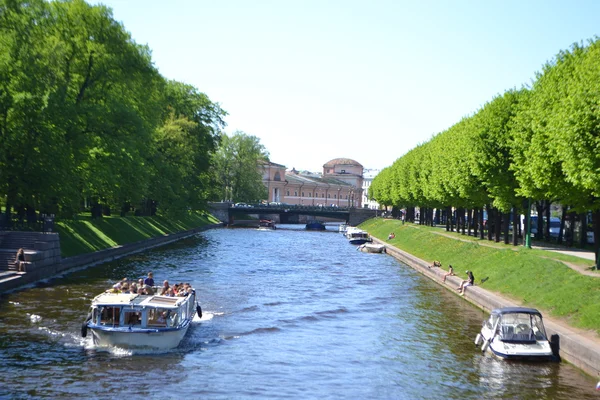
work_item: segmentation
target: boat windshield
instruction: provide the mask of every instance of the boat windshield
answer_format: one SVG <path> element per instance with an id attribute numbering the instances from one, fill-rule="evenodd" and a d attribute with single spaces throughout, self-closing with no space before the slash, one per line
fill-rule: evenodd
<path id="1" fill-rule="evenodd" d="M 541 316 L 536 314 L 524 313 L 509 313 L 501 315 L 501 320 L 497 327 L 498 333 L 504 341 L 541 340 L 547 340 L 546 335 Z"/>

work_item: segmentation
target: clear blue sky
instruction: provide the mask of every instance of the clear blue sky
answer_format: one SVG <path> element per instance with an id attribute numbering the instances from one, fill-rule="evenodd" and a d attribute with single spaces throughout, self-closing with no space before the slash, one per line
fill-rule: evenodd
<path id="1" fill-rule="evenodd" d="M 487 102 L 507 90 L 530 84 L 539 70 L 561 50 L 600 34 L 600 1 L 507 0 L 503 1 L 301 0 L 169 0 L 96 0 L 112 8 L 115 20 L 121 21 L 136 42 L 150 47 L 155 65 L 163 76 L 195 86 L 228 112 L 226 133 L 241 131 L 259 138 L 270 154 L 271 161 L 302 170 L 321 171 L 324 162 L 340 157 L 356 159 L 366 168 L 385 168 L 411 149 L 476 111 Z"/>

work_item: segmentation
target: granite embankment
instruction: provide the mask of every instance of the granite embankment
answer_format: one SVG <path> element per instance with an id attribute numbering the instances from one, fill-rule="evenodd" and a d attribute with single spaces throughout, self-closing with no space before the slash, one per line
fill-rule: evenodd
<path id="1" fill-rule="evenodd" d="M 600 378 L 600 340 L 566 325 L 555 319 L 544 317 L 545 326 L 549 337 L 554 334 L 560 335 L 560 357 L 581 369 L 592 376 Z M 374 237 L 375 242 L 386 245 L 387 254 L 391 255 L 452 292 L 458 294 L 456 290 L 463 278 L 455 276 L 447 276 L 446 284 L 442 283 L 442 279 L 446 271 L 435 267 L 431 267 L 429 263 Z M 524 304 L 518 304 L 492 292 L 475 285 L 465 291 L 464 299 L 488 312 L 496 308 L 516 306 L 528 306 Z"/>
<path id="2" fill-rule="evenodd" d="M 84 268 L 101 263 L 107 262 L 133 254 L 164 245 L 192 236 L 202 231 L 213 228 L 222 226 L 222 224 L 211 224 L 187 230 L 159 236 L 98 251 L 60 259 L 59 261 L 47 264 L 39 263 L 33 267 L 29 268 L 25 274 L 9 273 L 0 277 L 0 293 L 21 288 L 21 287 L 32 284 L 75 269 Z"/>

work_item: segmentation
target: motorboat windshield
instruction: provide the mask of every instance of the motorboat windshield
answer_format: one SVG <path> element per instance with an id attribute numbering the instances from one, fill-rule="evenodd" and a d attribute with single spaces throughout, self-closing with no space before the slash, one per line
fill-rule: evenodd
<path id="1" fill-rule="evenodd" d="M 497 325 L 497 334 L 501 341 L 513 343 L 534 343 L 540 340 L 547 340 L 547 337 L 540 313 L 522 312 L 506 312 L 504 313 L 492 314 L 487 324 Z M 499 320 L 497 324 L 495 320 Z"/>

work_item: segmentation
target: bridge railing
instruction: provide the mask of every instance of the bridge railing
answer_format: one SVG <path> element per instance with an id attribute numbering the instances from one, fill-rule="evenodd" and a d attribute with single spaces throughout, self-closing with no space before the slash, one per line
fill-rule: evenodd
<path id="1" fill-rule="evenodd" d="M 273 209 L 303 210 L 312 211 L 348 211 L 351 209 L 348 207 L 328 206 L 310 205 L 301 205 L 281 204 L 277 205 L 265 204 L 260 203 L 258 204 L 232 205 L 231 208 L 243 210 L 248 208 L 255 209 L 262 209 L 266 210 Z"/>

